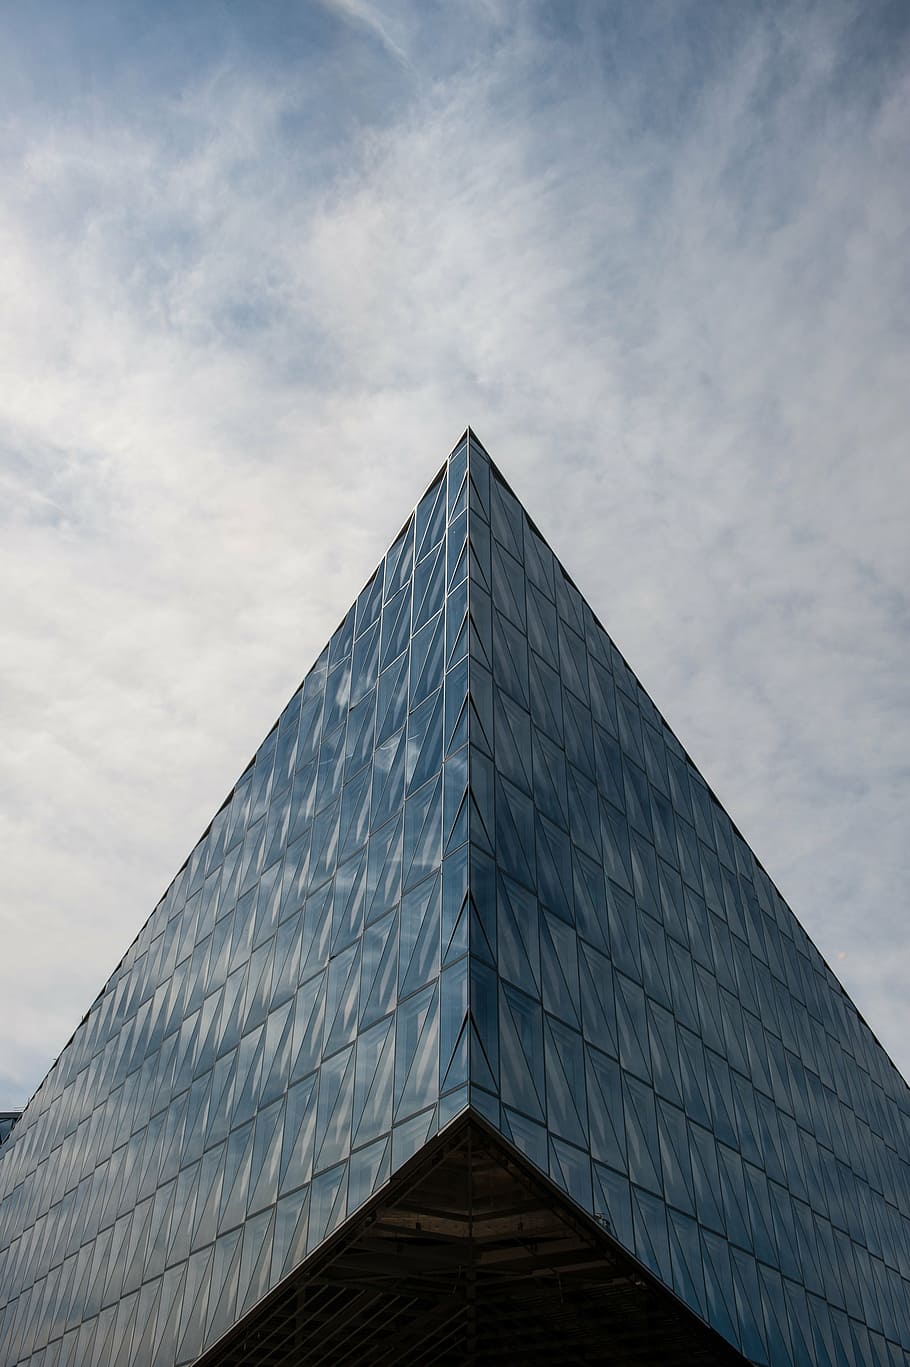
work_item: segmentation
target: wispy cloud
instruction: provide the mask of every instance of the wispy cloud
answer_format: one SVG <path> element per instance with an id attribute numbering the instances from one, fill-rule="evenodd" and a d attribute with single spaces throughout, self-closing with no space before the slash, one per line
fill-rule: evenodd
<path id="1" fill-rule="evenodd" d="M 375 37 L 389 53 L 404 65 L 409 65 L 409 60 L 404 49 L 391 35 L 388 21 L 379 6 L 366 3 L 366 0 L 317 0 L 323 7 L 346 22 L 356 27 L 361 27 Z"/>
<path id="2" fill-rule="evenodd" d="M 886 1045 L 907 1071 L 909 953 L 902 916 L 910 749 L 907 724 L 907 368 L 908 66 L 904 33 L 880 34 L 888 16 L 844 4 L 765 15 L 704 6 L 388 7 L 334 2 L 340 24 L 270 61 L 241 33 L 179 85 L 165 80 L 126 114 L 98 71 L 95 88 L 10 112 L 0 142 L 0 355 L 2 694 L 7 740 L 0 767 L 5 885 L 0 991 L 6 1004 L 0 1102 L 23 1099 L 66 1038 L 465 422 L 472 421 Z"/>

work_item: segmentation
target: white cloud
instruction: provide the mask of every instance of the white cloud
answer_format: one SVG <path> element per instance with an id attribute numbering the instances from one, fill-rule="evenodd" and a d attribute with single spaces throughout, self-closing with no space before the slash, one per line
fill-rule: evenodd
<path id="1" fill-rule="evenodd" d="M 461 429 L 471 421 L 830 960 L 904 1070 L 910 1015 L 892 965 L 907 953 L 902 908 L 908 770 L 906 536 L 907 328 L 900 309 L 907 283 L 906 67 L 843 74 L 845 8 L 781 32 L 756 20 L 698 75 L 675 116 L 659 49 L 606 67 L 595 42 L 491 14 L 483 56 L 433 62 L 418 16 L 336 1 L 332 8 L 377 31 L 377 83 L 389 46 L 409 52 L 401 110 L 383 123 L 366 121 L 326 167 L 311 108 L 318 61 L 275 79 L 224 65 L 128 124 L 111 111 L 9 126 L 0 171 L 0 431 L 5 527 L 0 550 L 6 744 L 1 766 L 5 884 L 0 990 L 7 1005 L 0 1102 L 21 1100 L 67 1036 Z"/>

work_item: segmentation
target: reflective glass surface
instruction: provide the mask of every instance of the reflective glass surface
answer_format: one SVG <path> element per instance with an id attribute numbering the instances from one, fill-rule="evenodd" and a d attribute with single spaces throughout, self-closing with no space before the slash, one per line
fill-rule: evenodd
<path id="1" fill-rule="evenodd" d="M 12 1132 L 0 1156 L 0 1362 L 81 1366 L 191 1363 L 380 1186 L 428 1137 L 467 1105 L 467 650 L 466 447 L 454 452 L 284 711 Z"/>
<path id="2" fill-rule="evenodd" d="M 479 444 L 470 435 L 453 452 L 0 1149 L 0 1362 L 59 1367 L 191 1364 L 469 1103 L 754 1364 L 910 1363 L 910 1097 L 906 1085 Z"/>
<path id="3" fill-rule="evenodd" d="M 681 1297 L 756 1364 L 881 1364 L 910 1362 L 910 1095 L 903 1081 L 581 596 L 473 437 L 470 457 L 471 1103 Z"/>

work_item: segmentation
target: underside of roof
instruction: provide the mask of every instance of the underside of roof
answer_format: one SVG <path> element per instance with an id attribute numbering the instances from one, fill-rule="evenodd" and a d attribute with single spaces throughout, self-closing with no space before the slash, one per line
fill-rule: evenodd
<path id="1" fill-rule="evenodd" d="M 716 1367 L 746 1361 L 632 1259 L 597 1222 L 588 1217 L 483 1121 L 469 1112 L 452 1124 L 396 1174 L 390 1183 L 199 1361 L 198 1367 L 287 1367 L 352 1364 L 368 1367 L 410 1367 L 414 1364 L 563 1364 L 611 1363 L 611 1367 Z"/>

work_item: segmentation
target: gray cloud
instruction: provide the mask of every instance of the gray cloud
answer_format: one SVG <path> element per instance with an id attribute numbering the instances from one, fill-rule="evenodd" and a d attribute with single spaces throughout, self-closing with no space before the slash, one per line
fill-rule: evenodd
<path id="1" fill-rule="evenodd" d="M 142 107 L 120 103 L 117 82 L 12 114 L 0 145 L 0 487 L 4 746 L 0 827 L 5 873 L 0 988 L 6 1005 L 0 1103 L 23 1101 L 76 1023 L 465 423 L 471 421 L 898 1064 L 910 1068 L 904 897 L 908 782 L 907 661 L 908 202 L 906 37 L 865 7 L 806 5 L 707 20 L 703 7 L 568 7 L 464 7 L 456 18 L 419 7 L 330 5 L 310 47 L 273 62 L 237 33 L 196 74 L 146 90 Z"/>

